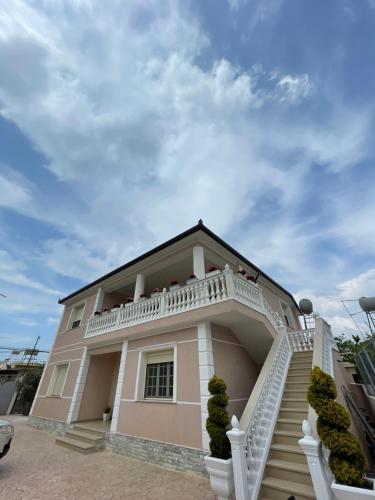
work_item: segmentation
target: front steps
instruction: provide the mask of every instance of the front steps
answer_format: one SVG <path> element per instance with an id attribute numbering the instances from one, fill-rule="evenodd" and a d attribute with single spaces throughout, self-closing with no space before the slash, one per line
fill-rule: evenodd
<path id="1" fill-rule="evenodd" d="M 278 416 L 267 460 L 259 497 L 262 500 L 286 500 L 293 495 L 296 500 L 312 500 L 316 498 L 311 479 L 306 458 L 297 441 L 303 437 L 302 426 L 303 419 L 307 419 L 308 411 L 307 392 L 312 364 L 312 351 L 306 352 L 294 353 L 289 368 Z"/>
<path id="2" fill-rule="evenodd" d="M 92 429 L 87 426 L 81 425 L 74 425 L 72 428 L 67 430 L 64 435 L 56 439 L 56 444 L 81 453 L 84 454 L 88 454 L 100 451 L 105 447 L 105 432 Z"/>

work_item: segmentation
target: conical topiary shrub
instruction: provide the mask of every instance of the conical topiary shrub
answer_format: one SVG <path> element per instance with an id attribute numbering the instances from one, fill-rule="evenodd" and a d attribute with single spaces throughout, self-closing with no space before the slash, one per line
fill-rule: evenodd
<path id="1" fill-rule="evenodd" d="M 226 408 L 229 400 L 226 390 L 226 385 L 223 379 L 215 375 L 209 380 L 208 387 L 209 391 L 212 396 L 207 403 L 209 417 L 207 419 L 206 424 L 206 428 L 210 437 L 210 448 L 212 457 L 226 460 L 231 457 L 231 447 L 226 432 L 229 422 L 229 416 Z"/>
<path id="2" fill-rule="evenodd" d="M 318 416 L 317 425 L 317 431 L 324 445 L 331 451 L 329 461 L 330 467 L 338 483 L 349 486 L 364 487 L 368 487 L 368 481 L 364 478 L 366 461 L 359 444 L 356 439 L 348 430 L 350 423 L 350 416 L 343 406 L 335 401 L 337 394 L 335 383 L 332 377 L 323 371 L 318 367 L 314 367 L 311 374 L 311 385 L 309 386 L 307 398 L 310 405 L 316 412 Z"/>

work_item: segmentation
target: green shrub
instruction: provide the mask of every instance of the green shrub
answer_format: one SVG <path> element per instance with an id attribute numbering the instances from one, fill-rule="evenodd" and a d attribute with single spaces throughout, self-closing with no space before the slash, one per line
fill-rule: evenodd
<path id="1" fill-rule="evenodd" d="M 231 455 L 231 449 L 229 440 L 226 434 L 226 432 L 229 422 L 229 416 L 226 408 L 229 400 L 226 390 L 226 383 L 219 377 L 215 375 L 209 380 L 208 387 L 209 391 L 212 395 L 207 404 L 209 415 L 206 422 L 206 428 L 210 437 L 210 449 L 212 457 L 223 459 L 228 459 Z"/>
<path id="2" fill-rule="evenodd" d="M 366 462 L 360 447 L 356 439 L 348 430 L 350 423 L 350 417 L 348 413 L 342 405 L 338 404 L 335 400 L 337 394 L 335 383 L 331 376 L 324 372 L 318 367 L 314 367 L 311 374 L 311 383 L 308 390 L 308 401 L 311 407 L 314 408 L 318 416 L 317 425 L 317 431 L 324 445 L 331 451 L 329 461 L 330 468 L 335 476 L 337 482 L 348 486 L 367 487 L 368 483 L 364 477 Z"/>

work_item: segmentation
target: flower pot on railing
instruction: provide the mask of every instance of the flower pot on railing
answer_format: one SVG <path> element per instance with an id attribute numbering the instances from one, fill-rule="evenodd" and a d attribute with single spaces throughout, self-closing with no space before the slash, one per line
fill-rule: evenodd
<path id="1" fill-rule="evenodd" d="M 95 311 L 94 316 L 100 316 L 102 313 L 99 311 Z"/>
<path id="2" fill-rule="evenodd" d="M 113 312 L 121 307 L 119 306 L 121 305 L 116 304 L 112 306 L 111 312 Z"/>
<path id="3" fill-rule="evenodd" d="M 366 499 L 375 498 L 375 483 L 373 479 L 368 479 L 369 483 L 371 486 L 369 489 L 365 488 L 352 487 L 350 486 L 339 484 L 334 481 L 332 482 L 331 487 L 335 497 L 338 500 L 352 500 L 354 499 L 359 500 Z"/>
<path id="4" fill-rule="evenodd" d="M 133 304 L 133 300 L 132 298 L 128 298 L 126 301 L 125 306 L 126 307 Z"/>
<path id="5" fill-rule="evenodd" d="M 212 277 L 221 273 L 221 272 L 217 267 L 213 266 L 211 266 L 206 274 L 206 278 Z"/>
<path id="6" fill-rule="evenodd" d="M 247 275 L 246 278 L 247 280 L 255 283 L 256 281 L 255 282 L 255 277 L 251 276 L 252 275 Z"/>
<path id="7" fill-rule="evenodd" d="M 186 285 L 190 285 L 199 280 L 197 278 L 195 275 L 196 274 L 191 274 L 187 280 L 186 281 Z"/>
<path id="8" fill-rule="evenodd" d="M 226 460 L 215 458 L 207 454 L 204 458 L 207 471 L 209 475 L 211 487 L 213 491 L 219 499 L 232 500 L 234 497 L 234 488 L 233 465 L 231 458 Z"/>
<path id="9" fill-rule="evenodd" d="M 174 291 L 180 288 L 182 286 L 175 280 L 174 280 L 170 283 L 169 290 L 170 291 Z"/>
<path id="10" fill-rule="evenodd" d="M 146 300 L 147 299 L 147 295 L 145 294 L 141 294 L 138 301 L 141 302 Z"/>
<path id="11" fill-rule="evenodd" d="M 239 269 L 236 274 L 237 274 L 237 276 L 242 278 L 245 279 L 246 277 L 246 271 L 242 269 Z"/>
<path id="12" fill-rule="evenodd" d="M 151 295 L 151 298 L 155 297 L 161 294 L 161 290 L 158 288 L 154 288 L 152 291 L 150 297 Z"/>
<path id="13" fill-rule="evenodd" d="M 109 309 L 108 308 L 104 308 L 103 310 L 103 314 L 107 314 L 109 311 Z"/>

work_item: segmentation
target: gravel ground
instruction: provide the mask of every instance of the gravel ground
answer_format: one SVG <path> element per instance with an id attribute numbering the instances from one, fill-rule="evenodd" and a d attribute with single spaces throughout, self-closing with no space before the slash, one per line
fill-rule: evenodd
<path id="1" fill-rule="evenodd" d="M 11 421 L 15 428 L 15 434 L 10 451 L 7 456 L 0 460 L 0 499 L 15 500 L 49 500 L 60 499 L 84 500 L 161 499 L 179 500 L 190 499 L 214 499 L 208 480 L 192 473 L 184 473 L 166 469 L 139 461 L 115 455 L 108 450 L 88 455 L 83 455 L 54 444 L 55 436 L 32 428 L 27 425 L 27 417 L 9 416 L 3 417 Z"/>

